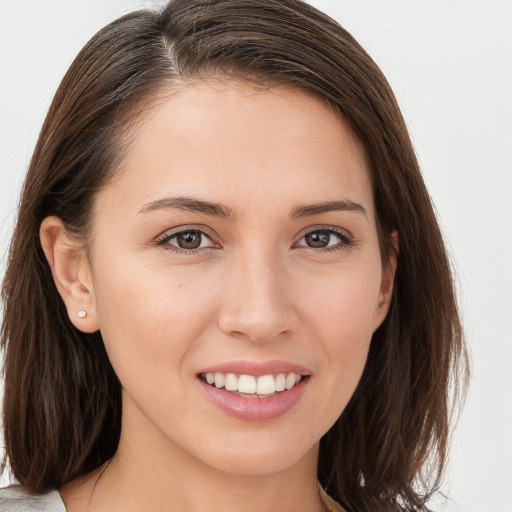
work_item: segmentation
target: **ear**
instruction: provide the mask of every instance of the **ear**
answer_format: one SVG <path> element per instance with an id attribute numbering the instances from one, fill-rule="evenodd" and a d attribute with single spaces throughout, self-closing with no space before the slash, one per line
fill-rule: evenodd
<path id="1" fill-rule="evenodd" d="M 393 293 L 394 281 L 397 267 L 397 263 L 399 248 L 399 237 L 397 232 L 393 231 L 389 237 L 388 252 L 388 259 L 383 265 L 383 270 L 381 282 L 381 286 L 375 311 L 374 320 L 373 333 L 380 326 L 386 317 L 389 309 Z"/>
<path id="2" fill-rule="evenodd" d="M 43 250 L 50 266 L 55 284 L 66 306 L 70 320 L 79 330 L 88 333 L 96 332 L 99 328 L 96 311 L 95 297 L 93 291 L 90 266 L 85 251 L 78 242 L 72 239 L 65 228 L 61 219 L 55 216 L 51 216 L 44 219 L 40 228 L 40 239 Z"/>

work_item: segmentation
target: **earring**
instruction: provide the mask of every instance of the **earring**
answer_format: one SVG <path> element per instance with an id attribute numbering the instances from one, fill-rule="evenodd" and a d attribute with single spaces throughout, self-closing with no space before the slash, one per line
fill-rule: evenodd
<path id="1" fill-rule="evenodd" d="M 86 318 L 87 316 L 87 311 L 85 310 L 80 310 L 77 314 L 78 317 L 82 319 Z"/>

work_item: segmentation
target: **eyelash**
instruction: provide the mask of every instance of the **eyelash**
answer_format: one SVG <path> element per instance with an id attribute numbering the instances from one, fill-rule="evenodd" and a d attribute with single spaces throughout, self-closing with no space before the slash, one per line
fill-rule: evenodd
<path id="1" fill-rule="evenodd" d="M 191 226 L 185 229 L 181 229 L 167 233 L 157 238 L 156 245 L 161 246 L 166 250 L 170 250 L 178 254 L 195 255 L 199 254 L 201 251 L 219 248 L 210 234 L 206 232 L 203 228 Z M 317 227 L 306 232 L 293 244 L 292 248 L 301 247 L 316 252 L 325 253 L 340 250 L 347 250 L 356 243 L 350 234 L 343 230 L 330 227 Z M 210 240 L 214 245 L 206 248 L 188 249 L 184 249 L 177 246 L 169 244 L 171 240 L 179 235 L 189 232 L 196 232 Z M 316 248 L 308 246 L 298 246 L 297 243 L 308 235 L 318 232 L 325 232 L 334 235 L 338 238 L 339 242 L 333 246 L 320 248 Z"/>
<path id="2" fill-rule="evenodd" d="M 206 249 L 214 249 L 218 248 L 212 236 L 201 227 L 190 226 L 184 229 L 177 229 L 174 231 L 165 233 L 165 234 L 157 238 L 156 245 L 162 247 L 166 250 L 169 250 L 179 254 L 194 255 L 198 254 Z M 189 233 L 191 232 L 195 232 L 207 238 L 212 242 L 213 246 L 205 248 L 191 249 L 184 249 L 169 243 L 171 240 L 181 234 Z"/>
<path id="3" fill-rule="evenodd" d="M 333 246 L 329 247 L 317 248 L 305 246 L 299 246 L 315 252 L 323 252 L 321 253 L 331 252 L 339 250 L 346 250 L 353 246 L 355 242 L 354 238 L 347 232 L 343 230 L 332 227 L 321 227 L 321 226 L 309 230 L 300 237 L 298 241 L 313 233 L 324 232 L 334 235 L 338 238 L 339 242 Z M 294 242 L 294 247 L 297 246 L 298 242 Z"/>

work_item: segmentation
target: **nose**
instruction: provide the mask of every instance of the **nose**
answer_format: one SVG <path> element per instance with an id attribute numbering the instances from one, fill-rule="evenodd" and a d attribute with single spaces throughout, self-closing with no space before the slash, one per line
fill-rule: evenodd
<path id="1" fill-rule="evenodd" d="M 286 271 L 273 254 L 262 254 L 259 250 L 252 256 L 246 255 L 237 259 L 230 267 L 224 284 L 222 305 L 218 321 L 219 328 L 228 335 L 249 339 L 255 342 L 267 342 L 282 336 L 288 336 L 294 332 L 298 326 L 299 318 L 293 303 L 293 290 Z"/>

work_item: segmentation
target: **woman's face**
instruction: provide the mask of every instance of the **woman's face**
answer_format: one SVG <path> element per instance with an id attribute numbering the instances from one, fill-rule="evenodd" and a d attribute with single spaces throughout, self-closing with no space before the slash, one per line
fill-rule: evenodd
<path id="1" fill-rule="evenodd" d="M 282 470 L 314 453 L 320 438 L 339 417 L 353 393 L 362 374 L 373 332 L 386 316 L 390 290 L 383 277 L 369 174 L 361 146 L 338 115 L 323 101 L 304 92 L 277 87 L 262 92 L 238 82 L 227 84 L 213 81 L 185 87 L 159 103 L 140 123 L 116 179 L 97 194 L 86 284 L 95 302 L 87 321 L 98 322 L 110 359 L 124 389 L 123 434 L 155 457 L 176 452 L 223 471 L 258 475 Z"/>

